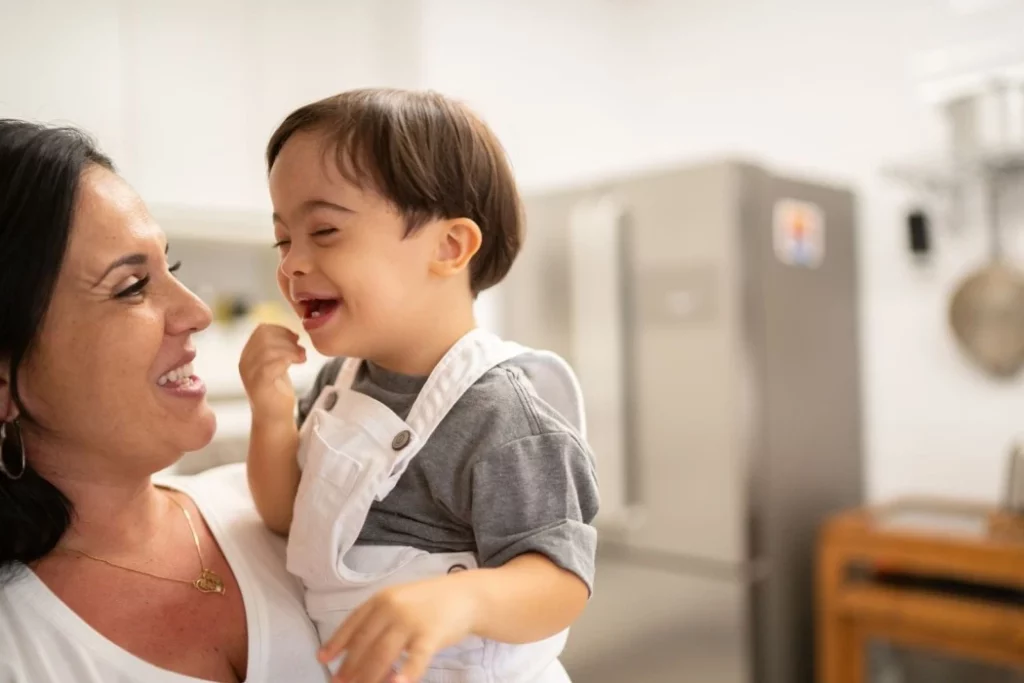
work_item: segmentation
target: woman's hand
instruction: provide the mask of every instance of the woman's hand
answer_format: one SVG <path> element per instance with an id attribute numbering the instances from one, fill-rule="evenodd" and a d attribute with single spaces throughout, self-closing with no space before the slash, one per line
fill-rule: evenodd
<path id="1" fill-rule="evenodd" d="M 254 331 L 243 350 L 239 365 L 239 371 L 252 408 L 254 418 L 258 420 L 292 420 L 296 401 L 295 392 L 288 373 L 289 366 L 306 361 L 306 352 L 299 344 L 297 335 L 286 327 L 270 324 L 261 324 Z"/>
<path id="2" fill-rule="evenodd" d="M 470 581 L 461 580 L 476 572 L 468 571 L 419 582 L 397 586 L 383 590 L 350 615 L 335 634 L 322 648 L 320 659 L 326 663 L 345 653 L 345 661 L 334 678 L 335 683 L 416 683 L 424 673 L 436 652 L 457 643 L 472 633 L 479 609 L 479 601 Z M 398 665 L 404 653 L 405 659 L 396 675 L 392 676 L 393 666 Z"/>

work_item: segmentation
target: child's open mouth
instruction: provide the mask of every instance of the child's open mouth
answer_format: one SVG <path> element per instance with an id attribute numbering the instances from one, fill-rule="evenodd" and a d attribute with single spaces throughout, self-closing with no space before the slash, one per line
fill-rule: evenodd
<path id="1" fill-rule="evenodd" d="M 308 330 L 317 328 L 325 324 L 341 303 L 338 299 L 309 299 L 301 302 L 303 319 L 303 326 Z"/>

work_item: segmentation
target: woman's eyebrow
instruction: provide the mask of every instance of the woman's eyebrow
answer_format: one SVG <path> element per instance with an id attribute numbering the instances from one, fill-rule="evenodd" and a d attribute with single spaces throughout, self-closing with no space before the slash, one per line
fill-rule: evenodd
<path id="1" fill-rule="evenodd" d="M 145 265 L 148 261 L 148 257 L 142 253 L 132 253 L 120 257 L 111 263 L 93 285 L 93 288 L 97 286 L 114 270 L 120 267 L 127 266 L 132 266 Z M 165 255 L 169 252 L 169 243 L 166 243 L 164 251 Z"/>
<path id="2" fill-rule="evenodd" d="M 116 259 L 108 266 L 100 277 L 96 281 L 93 286 L 97 286 L 114 270 L 120 267 L 127 266 L 132 266 L 145 265 L 148 261 L 148 257 L 142 253 L 132 253 L 120 257 Z"/>

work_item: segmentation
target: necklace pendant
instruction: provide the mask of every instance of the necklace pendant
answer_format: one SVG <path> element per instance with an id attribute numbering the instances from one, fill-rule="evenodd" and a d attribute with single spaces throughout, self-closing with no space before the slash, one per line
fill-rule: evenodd
<path id="1" fill-rule="evenodd" d="M 225 587 L 223 581 L 219 575 L 212 571 L 204 568 L 199 578 L 195 580 L 193 584 L 197 590 L 203 593 L 213 593 L 225 595 Z"/>

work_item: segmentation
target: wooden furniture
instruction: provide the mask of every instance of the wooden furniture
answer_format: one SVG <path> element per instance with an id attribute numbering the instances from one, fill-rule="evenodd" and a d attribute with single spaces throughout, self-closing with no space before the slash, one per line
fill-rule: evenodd
<path id="1" fill-rule="evenodd" d="M 817 590 L 818 683 L 861 683 L 865 680 L 866 646 L 873 640 L 1024 670 L 1024 518 L 978 506 L 920 499 L 852 511 L 835 516 L 824 527 L 818 551 Z"/>

